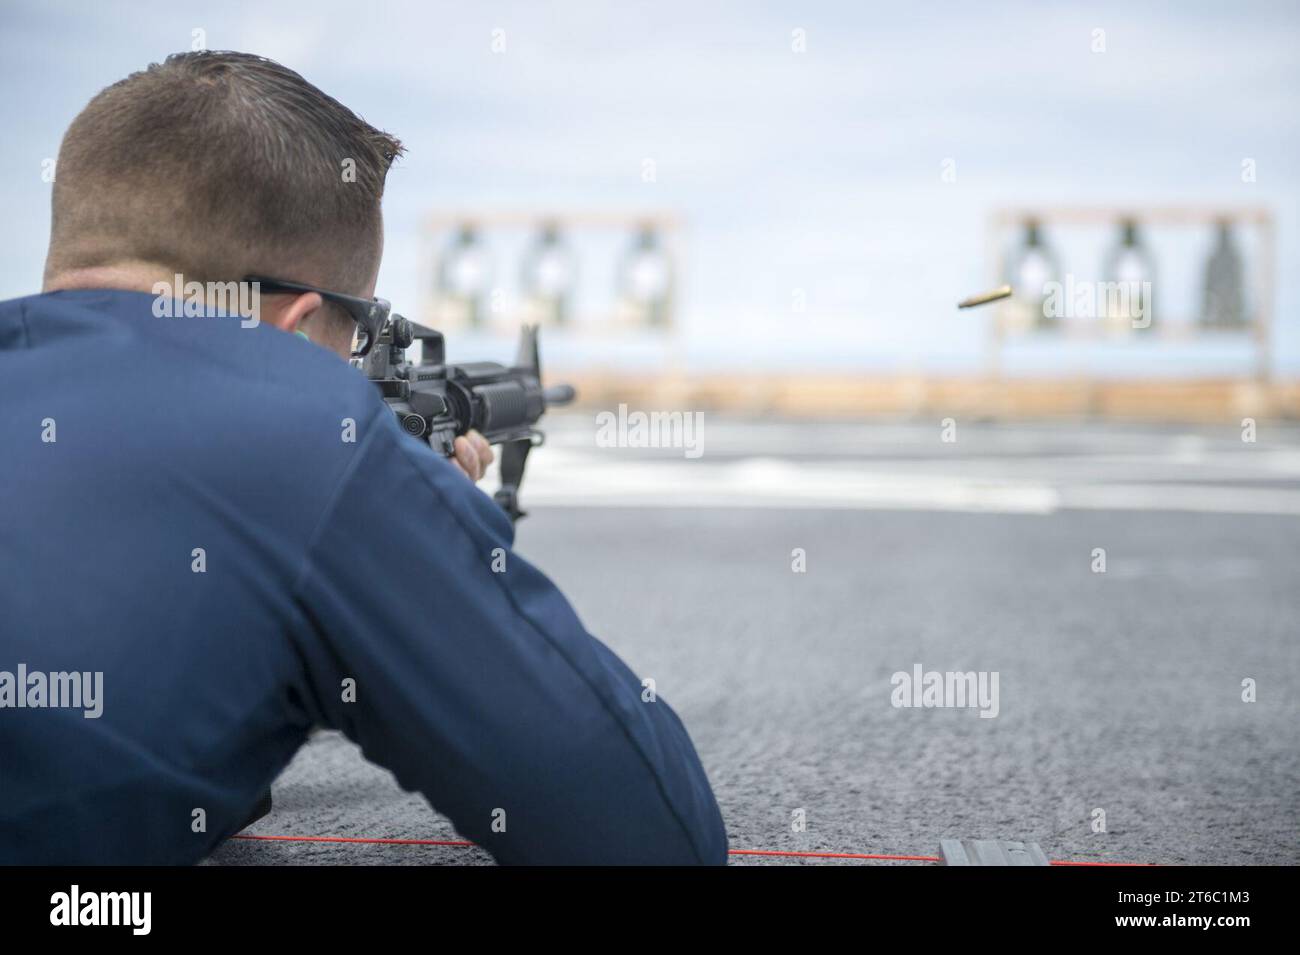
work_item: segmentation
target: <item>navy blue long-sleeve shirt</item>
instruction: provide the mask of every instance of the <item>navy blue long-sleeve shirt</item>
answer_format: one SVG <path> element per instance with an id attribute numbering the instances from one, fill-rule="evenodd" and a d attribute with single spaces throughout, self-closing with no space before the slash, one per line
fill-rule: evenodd
<path id="1" fill-rule="evenodd" d="M 498 507 L 443 458 L 401 432 L 373 385 L 336 356 L 300 338 L 230 317 L 155 318 L 150 294 L 88 289 L 0 302 L 0 863 L 192 863 L 233 832 L 316 724 L 337 729 L 504 863 L 723 863 L 727 837 L 709 784 L 683 725 L 663 700 L 643 701 L 641 682 L 612 652 L 586 632 L 567 600 L 545 576 L 511 551 L 512 527 Z M 34 702 L 31 674 L 102 673 L 101 711 L 15 703 Z"/>

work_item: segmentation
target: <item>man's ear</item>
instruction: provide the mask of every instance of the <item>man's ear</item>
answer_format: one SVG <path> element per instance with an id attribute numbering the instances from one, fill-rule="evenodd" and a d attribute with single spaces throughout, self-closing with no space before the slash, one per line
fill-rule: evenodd
<path id="1" fill-rule="evenodd" d="M 320 312 L 324 305 L 321 296 L 314 292 L 290 296 L 281 296 L 283 304 L 278 308 L 268 310 L 269 314 L 263 314 L 260 319 L 283 331 L 290 333 L 296 332 L 303 323 Z"/>

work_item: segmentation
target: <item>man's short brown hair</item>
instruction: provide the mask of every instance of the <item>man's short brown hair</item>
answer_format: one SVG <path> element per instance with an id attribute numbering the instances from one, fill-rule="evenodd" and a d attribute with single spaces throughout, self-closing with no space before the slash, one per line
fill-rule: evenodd
<path id="1" fill-rule="evenodd" d="M 56 168 L 47 277 L 66 270 L 135 262 L 159 263 L 182 272 L 186 281 L 231 281 L 257 272 L 358 294 L 377 266 L 382 242 L 381 198 L 389 167 L 403 146 L 285 67 L 266 58 L 241 53 L 203 51 L 173 55 L 101 91 L 74 120 L 63 139 Z"/>

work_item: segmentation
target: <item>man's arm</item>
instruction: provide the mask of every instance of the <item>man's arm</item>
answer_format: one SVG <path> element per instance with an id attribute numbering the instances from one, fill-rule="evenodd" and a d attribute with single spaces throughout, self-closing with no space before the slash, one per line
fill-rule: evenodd
<path id="1" fill-rule="evenodd" d="M 643 703 L 641 682 L 614 654 L 586 632 L 565 598 L 546 577 L 511 551 L 511 524 L 498 507 L 450 464 L 401 433 L 384 406 L 368 424 L 350 469 L 315 535 L 296 592 L 309 621 L 299 646 L 307 670 L 307 704 L 314 718 L 343 730 L 371 760 L 392 770 L 404 787 L 420 791 L 467 836 L 505 863 L 725 863 L 727 838 L 716 802 L 685 728 L 663 699 Z M 355 680 L 355 702 L 344 702 L 344 680 Z"/>

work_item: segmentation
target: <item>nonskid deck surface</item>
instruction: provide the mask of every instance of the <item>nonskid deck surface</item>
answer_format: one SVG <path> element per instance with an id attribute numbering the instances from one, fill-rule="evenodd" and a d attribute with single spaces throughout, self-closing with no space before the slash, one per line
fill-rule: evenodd
<path id="1" fill-rule="evenodd" d="M 1256 444 L 1241 443 L 1239 428 L 958 423 L 956 443 L 941 443 L 939 422 L 805 424 L 704 421 L 703 455 L 690 460 L 678 449 L 597 448 L 591 414 L 556 420 L 550 444 L 537 454 L 517 546 L 562 585 L 583 618 L 675 707 L 692 733 L 723 808 L 733 849 L 846 854 L 845 858 L 736 855 L 732 864 L 921 864 L 852 858 L 869 854 L 938 857 L 941 839 L 1036 841 L 1049 859 L 1168 863 L 1299 863 L 1300 671 L 1293 629 L 1300 607 L 1300 432 L 1261 423 Z M 230 841 L 211 863 L 486 863 L 479 849 L 426 843 L 460 841 L 450 825 L 335 733 L 315 736 L 275 784 L 275 809 L 249 833 L 404 840 L 386 843 Z M 895 706 L 896 674 L 913 672 L 944 677 L 998 673 L 996 717 L 975 706 Z M 1256 703 L 1243 702 L 1243 680 L 1255 681 Z M 792 570 L 796 548 L 804 551 L 805 572 Z M 956 702 L 942 685 L 930 702 Z M 1105 573 L 1095 572 L 1097 548 L 1105 550 Z"/>

